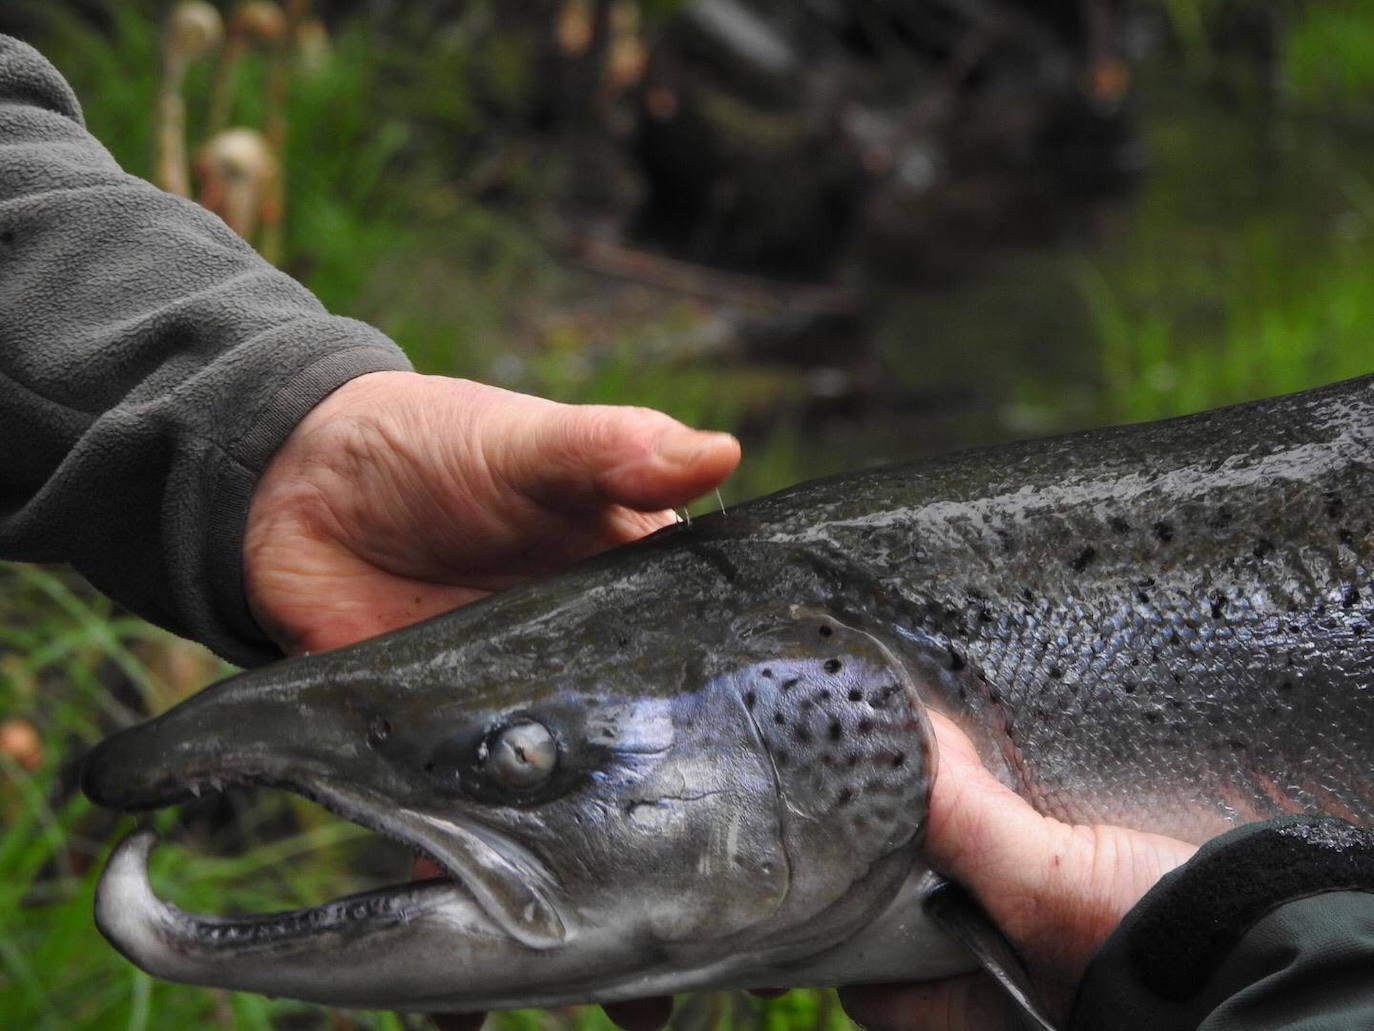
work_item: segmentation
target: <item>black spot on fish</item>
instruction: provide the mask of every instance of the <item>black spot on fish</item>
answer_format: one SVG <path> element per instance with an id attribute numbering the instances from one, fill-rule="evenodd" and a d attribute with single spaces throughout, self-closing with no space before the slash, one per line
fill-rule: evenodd
<path id="1" fill-rule="evenodd" d="M 1095 549 L 1089 546 L 1080 551 L 1072 560 L 1070 564 L 1074 572 L 1079 573 L 1083 572 L 1093 562 L 1096 557 L 1096 553 Z"/>
<path id="2" fill-rule="evenodd" d="M 1333 520 L 1339 520 L 1344 512 L 1344 503 L 1342 498 L 1337 492 L 1327 492 L 1325 496 L 1326 502 L 1326 513 L 1329 519 Z"/>
<path id="3" fill-rule="evenodd" d="M 757 694 L 752 690 L 747 690 L 744 696 L 744 701 L 747 709 L 752 710 L 755 706 L 757 702 Z"/>
<path id="4" fill-rule="evenodd" d="M 1155 523 L 1152 529 L 1155 536 L 1161 543 L 1167 544 L 1173 539 L 1174 533 L 1173 527 L 1167 522 L 1160 521 Z"/>
<path id="5" fill-rule="evenodd" d="M 993 622 L 993 617 L 989 611 L 985 608 L 979 610 L 977 617 L 978 621 L 985 624 Z"/>
<path id="6" fill-rule="evenodd" d="M 798 743 L 805 744 L 809 744 L 812 739 L 811 734 L 808 728 L 800 724 L 793 727 L 793 737 Z"/>
<path id="7" fill-rule="evenodd" d="M 618 633 L 616 636 L 616 642 L 618 649 L 623 650 L 629 646 L 629 636 L 623 633 Z"/>
<path id="8" fill-rule="evenodd" d="M 1247 743 L 1242 739 L 1235 738 L 1228 740 L 1229 747 L 1234 751 L 1243 751 L 1247 749 Z"/>
<path id="9" fill-rule="evenodd" d="M 1063 675 L 1063 670 L 1057 666 L 1051 666 L 1048 671 L 1048 676 L 1054 680 L 1059 680 Z"/>
<path id="10" fill-rule="evenodd" d="M 1294 681 L 1286 679 L 1279 683 L 1278 687 L 1281 692 L 1286 693 L 1293 691 L 1295 687 Z"/>
<path id="11" fill-rule="evenodd" d="M 781 711 L 776 711 L 773 718 L 775 724 L 782 725 L 786 723 L 785 716 Z"/>
<path id="12" fill-rule="evenodd" d="M 1209 600 L 1211 615 L 1213 619 L 1222 619 L 1227 600 L 1226 598 L 1220 595 L 1214 595 Z"/>
<path id="13" fill-rule="evenodd" d="M 784 692 L 792 691 L 791 690 L 796 687 L 799 682 L 799 678 L 790 678 L 782 683 L 781 688 Z"/>
<path id="14" fill-rule="evenodd" d="M 390 736 L 392 728 L 388 720 L 384 717 L 378 716 L 372 720 L 368 730 L 368 743 L 376 748 L 385 742 Z"/>
<path id="15" fill-rule="evenodd" d="M 950 649 L 947 666 L 950 671 L 955 672 L 962 671 L 965 667 L 965 663 L 962 657 L 957 653 Z"/>
<path id="16" fill-rule="evenodd" d="M 1108 526 L 1114 533 L 1121 534 L 1127 534 L 1130 530 L 1130 525 L 1126 520 L 1119 516 L 1112 516 L 1108 518 Z"/>
<path id="17" fill-rule="evenodd" d="M 857 728 L 861 734 L 869 734 L 874 728 L 874 721 L 868 718 L 864 718 L 859 721 Z"/>
<path id="18" fill-rule="evenodd" d="M 899 768 L 903 766 L 907 758 L 906 752 L 898 752 L 893 757 L 891 761 L 891 766 L 894 768 Z"/>
<path id="19" fill-rule="evenodd" d="M 828 638 L 832 636 L 833 632 L 832 628 L 827 625 L 820 625 L 818 632 L 820 637 L 824 638 Z"/>
<path id="20" fill-rule="evenodd" d="M 857 702 L 861 700 L 863 696 L 861 690 L 857 688 L 851 688 L 848 693 L 848 699 L 852 702 Z"/>
<path id="21" fill-rule="evenodd" d="M 1134 694 L 1138 686 L 1133 681 L 1123 681 L 1123 691 L 1127 694 Z"/>
<path id="22" fill-rule="evenodd" d="M 1252 552 L 1256 559 L 1262 559 L 1274 550 L 1274 545 L 1268 540 L 1262 538 L 1256 542 Z"/>
<path id="23" fill-rule="evenodd" d="M 1360 598 L 1359 592 L 1353 584 L 1346 583 L 1342 587 L 1342 606 L 1346 609 L 1351 609 L 1357 604 Z"/>
<path id="24" fill-rule="evenodd" d="M 853 799 L 853 790 L 847 787 L 840 791 L 836 799 L 836 805 L 840 807 L 848 805 Z"/>
<path id="25" fill-rule="evenodd" d="M 773 676 L 773 671 L 769 668 L 764 668 L 761 672 L 761 676 L 766 679 L 771 679 Z"/>
<path id="26" fill-rule="evenodd" d="M 837 720 L 833 720 L 829 723 L 828 730 L 828 737 L 833 742 L 838 742 L 842 736 L 842 724 Z"/>
<path id="27" fill-rule="evenodd" d="M 890 684 L 883 687 L 875 691 L 870 697 L 868 703 L 872 708 L 879 709 L 884 708 L 889 700 L 900 692 L 900 688 L 894 684 Z"/>
<path id="28" fill-rule="evenodd" d="M 824 664 L 825 673 L 833 674 L 837 673 L 842 669 L 842 664 L 840 660 L 835 658 L 830 658 Z"/>

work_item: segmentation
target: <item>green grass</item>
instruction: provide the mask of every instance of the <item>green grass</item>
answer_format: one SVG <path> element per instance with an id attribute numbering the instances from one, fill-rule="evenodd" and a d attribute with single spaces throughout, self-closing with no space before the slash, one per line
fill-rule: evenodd
<path id="1" fill-rule="evenodd" d="M 1132 204 L 1126 233 L 1080 261 L 1078 281 L 1100 344 L 1105 418 L 1140 420 L 1174 415 L 1267 395 L 1288 392 L 1369 372 L 1374 360 L 1374 185 L 1369 177 L 1374 141 L 1302 115 L 1279 115 L 1246 105 L 1211 111 L 1169 83 L 1150 82 L 1162 106 L 1146 133 L 1153 161 L 1143 194 Z"/>
<path id="2" fill-rule="evenodd" d="M 1374 7 L 1365 0 L 1327 0 L 1302 6 L 1296 21 L 1286 36 L 1280 71 L 1283 89 L 1291 101 L 1307 110 L 1334 111 L 1369 124 L 1371 103 L 1374 94 Z"/>

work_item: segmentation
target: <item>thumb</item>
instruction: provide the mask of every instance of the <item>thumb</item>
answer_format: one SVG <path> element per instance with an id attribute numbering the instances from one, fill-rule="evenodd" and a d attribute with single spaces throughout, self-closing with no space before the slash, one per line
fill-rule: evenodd
<path id="1" fill-rule="evenodd" d="M 636 407 L 559 404 L 526 397 L 523 404 L 505 408 L 507 424 L 502 433 L 493 433 L 484 448 L 488 461 L 507 483 L 544 507 L 566 510 L 617 504 L 644 512 L 682 505 L 720 485 L 740 461 L 740 443 L 730 434 L 692 429 L 661 412 Z"/>

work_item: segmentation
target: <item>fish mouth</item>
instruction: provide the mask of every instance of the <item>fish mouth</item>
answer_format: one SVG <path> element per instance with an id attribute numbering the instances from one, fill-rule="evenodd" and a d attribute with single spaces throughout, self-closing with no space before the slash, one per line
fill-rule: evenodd
<path id="1" fill-rule="evenodd" d="M 202 946 L 248 945 L 254 942 L 278 942 L 320 931 L 366 930 L 368 925 L 401 919 L 414 907 L 443 891 L 484 915 L 483 936 L 508 939 L 531 949 L 548 949 L 562 944 L 567 934 L 564 919 L 553 899 L 558 890 L 552 874 L 536 856 L 504 834 L 471 820 L 458 821 L 370 797 L 356 789 L 323 781 L 283 783 L 281 779 L 243 771 L 230 779 L 219 776 L 208 781 L 214 788 L 251 783 L 287 789 L 432 861 L 447 876 L 381 888 L 303 909 L 228 917 L 184 913 L 153 895 L 146 865 L 157 835 L 143 828 L 120 843 L 111 858 L 97 895 L 97 922 L 118 947 L 119 930 L 128 924 L 118 916 L 119 908 L 132 902 L 145 921 L 176 929 L 185 947 L 187 935 L 202 937 Z M 200 794 L 204 779 L 187 780 L 186 793 Z"/>
<path id="2" fill-rule="evenodd" d="M 303 908 L 239 915 L 190 913 L 159 897 L 151 885 L 147 866 L 158 836 L 151 828 L 139 827 L 116 846 L 99 881 L 94 904 L 96 926 L 115 948 L 143 970 L 165 979 L 296 997 L 328 1004 L 369 1007 L 404 1000 L 416 1009 L 438 1006 L 462 1008 L 467 991 L 487 991 L 500 970 L 515 970 L 564 944 L 568 929 L 553 899 L 557 891 L 550 873 L 535 856 L 503 834 L 471 822 L 460 823 L 395 804 L 385 807 L 360 792 L 323 782 L 283 784 L 276 778 L 240 775 L 232 783 L 272 781 L 435 862 L 443 876 L 377 888 Z M 231 783 L 217 776 L 216 788 Z"/>

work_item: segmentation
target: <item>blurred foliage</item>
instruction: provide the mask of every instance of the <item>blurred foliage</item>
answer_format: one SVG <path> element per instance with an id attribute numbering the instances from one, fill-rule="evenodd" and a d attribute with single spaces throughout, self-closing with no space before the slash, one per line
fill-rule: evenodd
<path id="1" fill-rule="evenodd" d="M 1149 125 L 1152 168 L 1119 239 L 1080 265 L 1080 284 L 1101 344 L 1105 414 L 1130 419 L 1156 418 L 1304 388 L 1369 372 L 1374 364 L 1374 192 L 1369 173 L 1374 155 L 1374 135 L 1342 129 L 1306 109 L 1300 114 L 1275 113 L 1258 104 L 1199 110 L 1191 93 L 1161 80 L 1145 83 L 1161 110 Z M 1366 38 L 1374 39 L 1374 8 L 1365 13 Z"/>
<path id="2" fill-rule="evenodd" d="M 1357 117 L 1369 125 L 1374 92 L 1374 9 L 1366 0 L 1325 0 L 1306 4 L 1286 36 L 1282 60 L 1282 85 L 1288 97 L 1308 110 L 1333 112 L 1349 117 Z"/>
<path id="3" fill-rule="evenodd" d="M 380 325 L 427 371 L 489 379 L 567 400 L 652 404 L 691 422 L 734 429 L 796 398 L 796 380 L 765 364 L 726 364 L 710 356 L 711 311 L 590 280 L 552 257 L 545 240 L 557 163 L 538 131 L 539 57 L 524 26 L 500 17 L 500 0 L 459 5 L 418 4 L 383 22 L 362 13 L 340 22 L 327 62 L 294 77 L 288 104 L 286 266 L 335 310 Z M 1057 347 L 1100 346 L 1100 385 L 1061 380 L 1047 364 L 1020 400 L 1055 410 L 1035 425 L 1053 429 L 1071 397 L 1086 391 L 1095 420 L 1159 417 L 1370 371 L 1374 307 L 1374 150 L 1364 133 L 1374 86 L 1374 9 L 1358 1 L 1284 5 L 1276 70 L 1278 111 L 1255 89 L 1232 108 L 1198 104 L 1221 64 L 1228 21 L 1260 0 L 1160 0 L 1160 11 L 1192 75 L 1141 75 L 1153 165 L 1139 197 L 1070 262 L 1091 337 Z M 227 670 L 204 652 L 129 617 L 65 571 L 0 564 L 0 714 L 37 730 L 38 753 L 0 753 L 0 1026 L 53 1028 L 397 1028 L 422 1026 L 419 1018 L 323 1011 L 291 1002 L 163 984 L 136 971 L 104 944 L 90 918 L 96 872 L 125 821 L 93 809 L 74 791 L 77 760 L 102 734 L 160 710 Z M 188 907 L 228 912 L 306 904 L 401 875 L 407 858 L 296 798 L 227 796 L 154 817 L 180 843 L 158 849 L 151 873 L 160 892 Z M 96 20 L 74 17 L 66 4 L 27 3 L 42 30 L 32 38 L 78 89 L 90 128 L 131 172 L 149 173 L 158 72 L 158 2 L 105 0 Z M 684 1028 L 840 1029 L 848 1025 L 831 992 L 795 992 L 767 1003 L 737 994 L 684 999 L 678 1018 Z M 939 300 L 909 304 L 899 325 L 880 328 L 887 377 L 923 377 L 937 361 L 978 365 L 972 346 L 1005 311 L 996 292 L 975 287 L 956 296 L 970 309 L 968 344 L 950 359 L 921 331 Z M 727 499 L 749 496 L 817 471 L 816 427 L 769 417 Z M 607 1031 L 598 1009 L 501 1014 L 502 1031 Z M 250 54 L 235 120 L 260 125 L 265 65 Z M 198 64 L 187 81 L 191 136 L 198 139 L 210 69 Z M 644 0 L 650 22 L 669 18 L 683 0 Z M 1327 123 L 1358 127 L 1334 137 Z"/>

